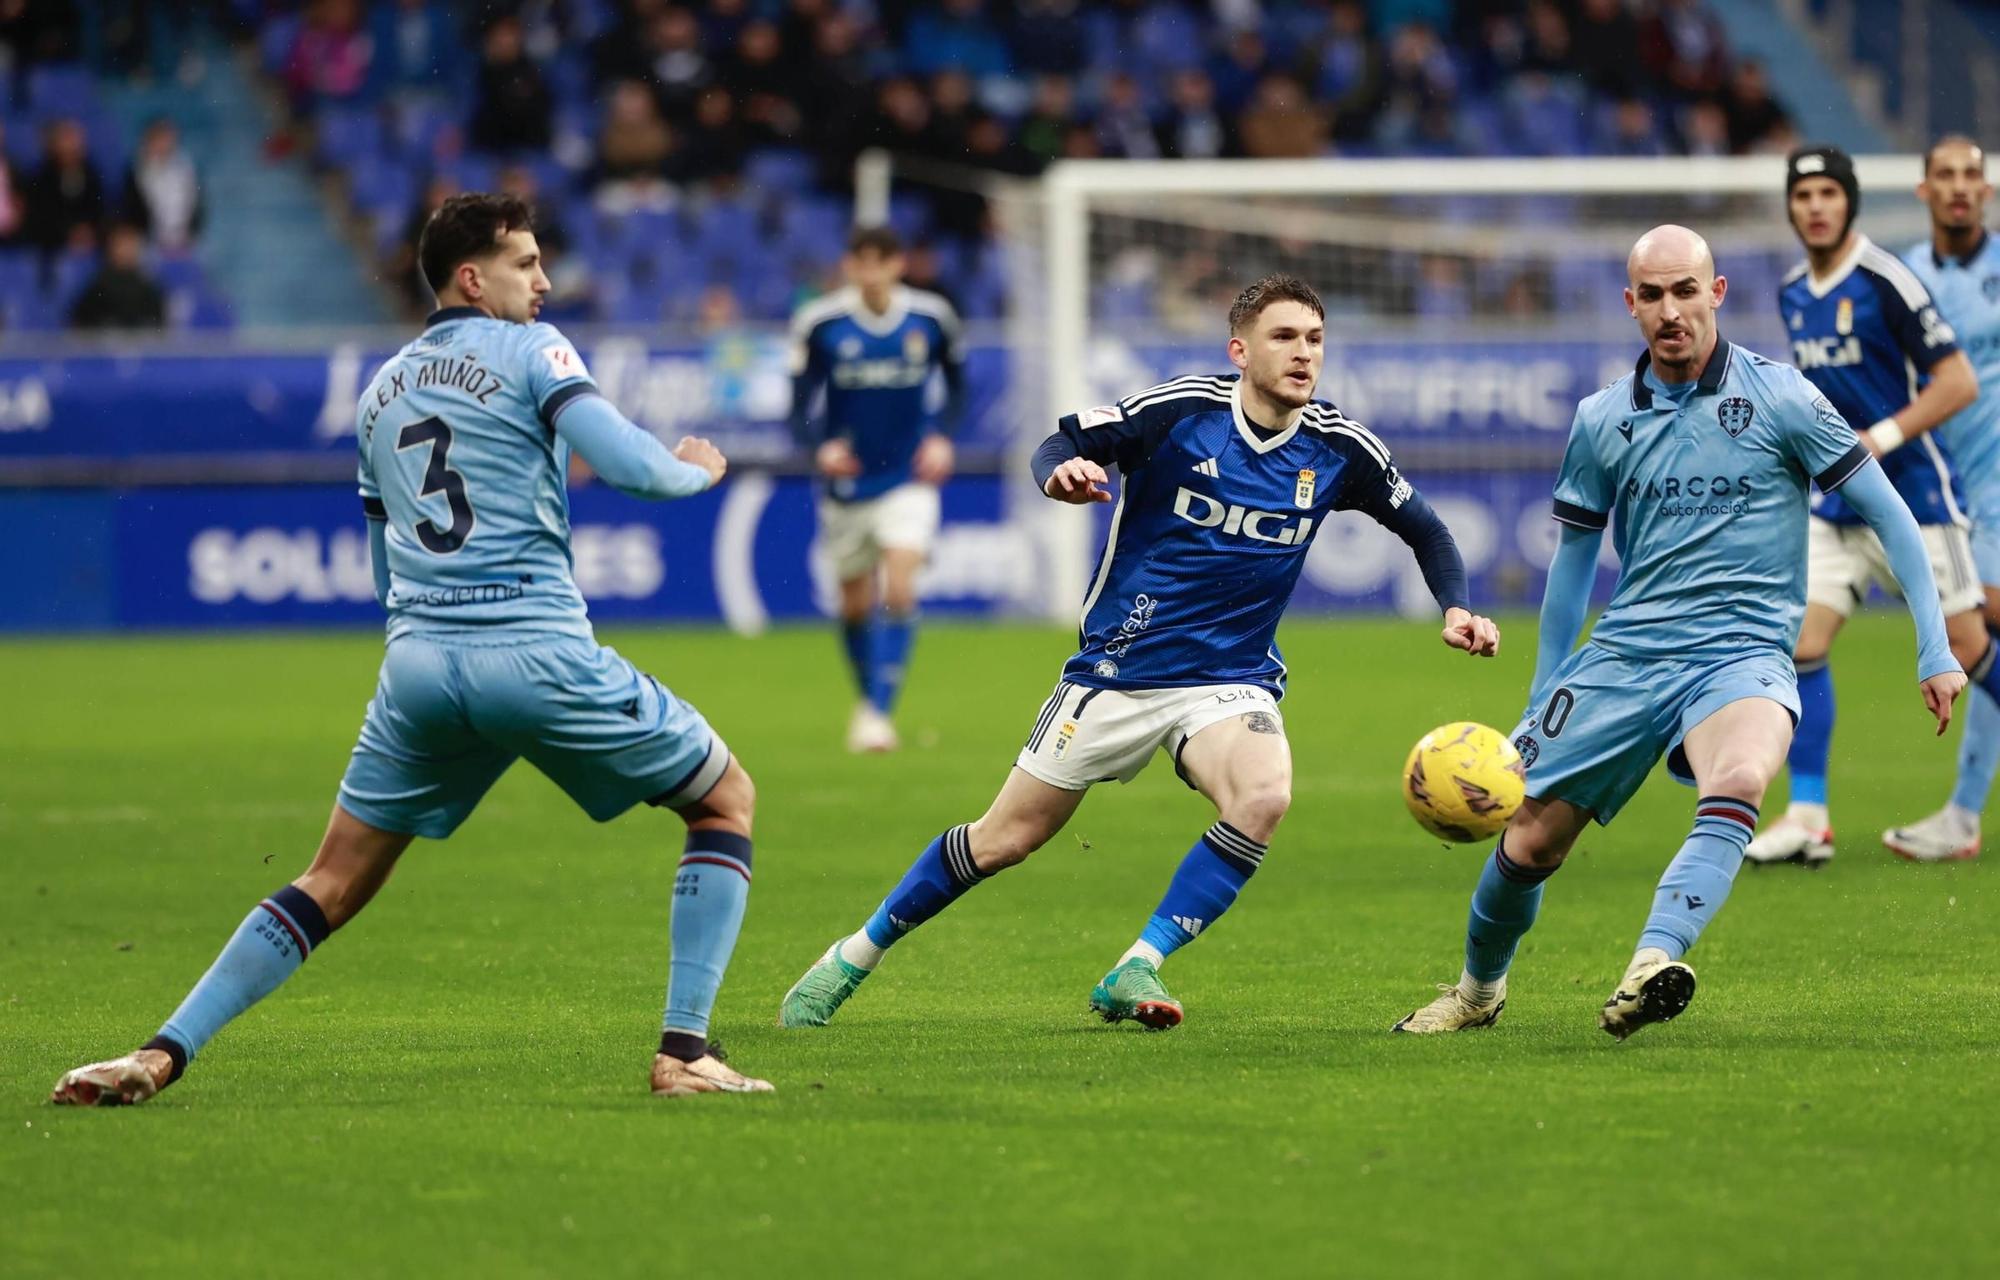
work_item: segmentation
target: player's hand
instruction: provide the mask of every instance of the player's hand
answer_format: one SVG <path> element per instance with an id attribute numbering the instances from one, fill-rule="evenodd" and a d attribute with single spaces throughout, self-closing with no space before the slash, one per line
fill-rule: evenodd
<path id="1" fill-rule="evenodd" d="M 1470 655 L 1489 657 L 1497 654 L 1500 638 L 1497 626 L 1491 619 L 1454 607 L 1445 612 L 1442 639 L 1448 646 L 1465 651 Z"/>
<path id="2" fill-rule="evenodd" d="M 950 479 L 955 467 L 955 448 L 950 438 L 940 434 L 925 435 L 914 454 L 913 463 L 914 478 L 921 483 L 940 486 Z"/>
<path id="3" fill-rule="evenodd" d="M 1937 735 L 1942 737 L 1951 722 L 1953 702 L 1967 684 L 1967 676 L 1961 671 L 1941 673 L 1922 682 L 1921 689 L 1927 709 L 1933 714 L 1937 722 Z"/>
<path id="4" fill-rule="evenodd" d="M 700 467 L 709 473 L 712 485 L 719 483 L 727 472 L 727 460 L 718 448 L 705 438 L 689 436 L 682 438 L 673 451 L 673 456 L 680 460 Z"/>
<path id="5" fill-rule="evenodd" d="M 1108 482 L 1108 475 L 1099 464 L 1083 458 L 1073 458 L 1061 464 L 1051 475 L 1044 488 L 1045 495 L 1058 501 L 1080 505 L 1113 501 L 1113 496 L 1105 486 Z"/>
<path id="6" fill-rule="evenodd" d="M 815 467 L 820 474 L 830 479 L 850 479 L 861 475 L 861 464 L 848 440 L 837 437 L 828 440 L 821 444 L 815 454 Z"/>

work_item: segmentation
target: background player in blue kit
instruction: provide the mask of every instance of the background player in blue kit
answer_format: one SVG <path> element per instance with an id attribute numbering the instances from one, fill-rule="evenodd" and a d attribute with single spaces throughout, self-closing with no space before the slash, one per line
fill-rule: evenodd
<path id="1" fill-rule="evenodd" d="M 1984 589 L 1983 616 L 1989 633 L 2000 627 L 2000 245 L 1984 226 L 1985 209 L 1994 189 L 1986 178 L 1984 150 L 1973 140 L 1960 134 L 1940 138 L 1926 154 L 1924 180 L 1916 190 L 1931 211 L 1932 238 L 1907 250 L 1904 259 L 1929 290 L 1974 367 L 1980 386 L 1980 396 L 1937 429 L 1949 448 L 1965 491 L 1974 566 Z M 1975 858 L 1980 850 L 1980 817 L 2000 761 L 2000 705 L 1975 697 L 1966 705 L 1955 787 L 1946 807 L 1922 820 L 1884 832 L 1884 843 L 1896 853 L 1918 862 Z"/>
<path id="2" fill-rule="evenodd" d="M 1973 370 L 1922 284 L 1902 261 L 1854 229 L 1860 193 L 1850 157 L 1835 147 L 1798 148 L 1786 160 L 1789 218 L 1807 256 L 1780 287 L 1779 304 L 1798 368 L 1856 429 L 1922 528 L 1954 655 L 1981 688 L 2000 692 L 2000 671 L 1979 611 L 1983 596 L 1971 558 L 1962 498 L 1949 454 L 1932 430 L 1971 402 L 1978 391 Z M 1841 626 L 1875 581 L 1887 585 L 1889 565 L 1876 534 L 1838 494 L 1822 494 L 1814 504 L 1808 544 L 1807 609 L 1795 647 L 1801 714 L 1789 755 L 1790 793 L 1787 812 L 1751 843 L 1745 855 L 1754 864 L 1794 861 L 1817 867 L 1834 855 L 1827 791 L 1827 766 L 1835 717 L 1834 685 L 1827 657 Z"/>
<path id="3" fill-rule="evenodd" d="M 901 284 L 905 262 L 899 237 L 890 228 L 865 228 L 854 233 L 842 263 L 848 286 L 801 308 L 792 320 L 793 433 L 801 445 L 813 449 L 815 469 L 826 480 L 819 510 L 821 545 L 838 580 L 842 638 L 860 695 L 846 739 L 850 751 L 892 751 L 898 742 L 891 718 L 914 639 L 918 575 L 929 554 L 940 520 L 940 490 L 955 465 L 952 437 L 961 416 L 964 384 L 960 324 L 944 297 Z M 933 384 L 941 376 L 946 393 L 942 411 L 929 410 Z M 810 410 L 824 387 L 824 413 L 816 421 Z"/>
<path id="4" fill-rule="evenodd" d="M 1362 510 L 1409 543 L 1444 614 L 1444 643 L 1480 656 L 1496 652 L 1499 635 L 1491 622 L 1468 612 L 1462 564 L 1448 530 L 1395 467 L 1382 441 L 1312 394 L 1322 364 L 1325 309 L 1304 282 L 1279 274 L 1246 288 L 1230 310 L 1228 354 L 1239 375 L 1178 378 L 1112 405 L 1065 417 L 1037 454 L 1034 471 L 1046 496 L 1069 504 L 1109 501 L 1107 466 L 1124 477 L 1103 558 L 1084 606 L 1080 641 L 997 797 L 982 818 L 934 838 L 860 930 L 835 942 L 784 997 L 779 1021 L 790 1027 L 824 1025 L 897 941 L 991 875 L 1023 860 L 1061 830 L 1097 781 L 1131 781 L 1164 748 L 1181 777 L 1215 804 L 1219 818 L 1188 851 L 1139 938 L 1091 993 L 1090 1006 L 1108 1021 L 1135 1020 L 1155 1030 L 1178 1026 L 1183 1012 L 1158 979 L 1164 958 L 1215 923 L 1258 867 L 1290 802 L 1291 760 L 1278 705 L 1287 675 L 1274 636 L 1313 537 L 1335 510 Z"/>
<path id="5" fill-rule="evenodd" d="M 1564 527 L 1545 591 L 1534 684 L 1516 743 L 1527 766 L 1527 798 L 1498 843 L 1472 898 L 1462 975 L 1432 1002 L 1396 1023 L 1396 1031 L 1436 1033 L 1493 1025 L 1504 1008 L 1513 953 L 1538 914 L 1543 888 L 1590 821 L 1609 824 L 1665 752 L 1674 777 L 1699 789 L 1693 829 L 1661 879 L 1633 960 L 1598 1018 L 1619 1039 L 1682 1012 L 1694 993 L 1694 972 L 1681 960 L 1729 894 L 1766 787 L 1783 760 L 1798 710 L 1790 652 L 1804 608 L 1808 483 L 1840 495 L 1878 533 L 1918 628 L 1921 692 L 1942 733 L 1965 678 L 1949 651 L 1919 529 L 1882 471 L 1839 414 L 1796 370 L 1732 346 L 1718 335 L 1714 316 L 1728 289 L 1701 237 L 1683 227 L 1662 226 L 1641 237 L 1629 256 L 1626 301 L 1648 344 L 1634 371 L 1579 404 L 1554 495 L 1553 515 Z M 1588 643 L 1572 652 L 1585 622 L 1603 533 L 1615 516 L 1618 584 Z"/>
<path id="6" fill-rule="evenodd" d="M 685 438 L 672 453 L 603 400 L 570 342 L 535 318 L 548 287 L 527 206 L 512 198 L 473 193 L 449 199 L 424 227 L 418 257 L 442 309 L 373 379 L 358 403 L 359 473 L 378 595 L 390 617 L 381 675 L 317 856 L 304 874 L 253 909 L 206 974 L 152 1040 L 132 1054 L 69 1071 L 51 1097 L 68 1104 L 140 1103 L 176 1080 L 214 1034 L 279 985 L 379 891 L 413 837 L 447 838 L 516 759 L 524 756 L 600 822 L 643 802 L 673 809 L 689 827 L 671 906 L 672 961 L 663 1030 L 650 1081 L 656 1095 L 770 1090 L 724 1064 L 707 1037 L 709 1014 L 740 929 L 751 873 L 752 781 L 698 712 L 594 639 L 571 569 L 565 472 L 572 447 L 610 484 L 637 497 L 668 498 L 698 493 L 722 479 L 727 463 L 707 440 Z"/>

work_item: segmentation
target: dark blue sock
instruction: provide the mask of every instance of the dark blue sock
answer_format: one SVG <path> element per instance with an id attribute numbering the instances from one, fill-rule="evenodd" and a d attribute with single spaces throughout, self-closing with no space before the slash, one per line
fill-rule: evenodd
<path id="1" fill-rule="evenodd" d="M 842 644 L 858 691 L 865 698 L 871 697 L 873 636 L 874 626 L 872 620 L 844 621 L 841 625 Z"/>
<path id="2" fill-rule="evenodd" d="M 708 829 L 689 831 L 677 873 L 670 922 L 672 952 L 663 1030 L 705 1038 L 710 1015 L 741 927 L 751 881 L 752 843 L 748 837 L 731 832 Z"/>
<path id="3" fill-rule="evenodd" d="M 873 660 L 868 695 L 875 707 L 886 715 L 892 713 L 903 683 L 908 657 L 913 644 L 915 625 L 915 615 L 890 613 L 883 616 L 874 630 Z"/>
<path id="4" fill-rule="evenodd" d="M 1989 643 L 1981 657 L 1967 669 L 1969 681 L 1984 691 L 1989 699 L 2000 705 L 2000 659 L 2000 642 L 1996 642 L 1989 632 Z"/>
<path id="5" fill-rule="evenodd" d="M 1797 686 L 1801 704 L 1801 712 L 1788 755 L 1791 802 L 1825 806 L 1827 802 L 1827 777 L 1830 746 L 1836 715 L 1835 692 L 1828 662 L 1799 664 Z"/>
<path id="6" fill-rule="evenodd" d="M 281 985 L 332 932 L 319 905 L 305 892 L 289 884 L 261 902 L 242 922 L 215 961 L 146 1048 L 162 1048 L 174 1059 L 175 1077 L 222 1027 Z"/>
<path id="7" fill-rule="evenodd" d="M 948 830 L 930 843 L 864 925 L 870 941 L 885 950 L 909 932 L 933 917 L 986 877 L 975 868 L 969 846 L 969 825 L 961 825 Z"/>
<path id="8" fill-rule="evenodd" d="M 1681 959 L 1724 903 L 1743 858 L 1744 850 L 1755 831 L 1760 810 L 1754 804 L 1724 796 L 1700 798 L 1692 831 L 1659 882 L 1653 907 L 1639 940 L 1638 948 L 1658 947 L 1675 959 Z"/>
<path id="9" fill-rule="evenodd" d="M 1140 939 L 1158 950 L 1165 957 L 1192 940 L 1227 911 L 1259 865 L 1268 847 L 1252 840 L 1225 822 L 1218 821 L 1197 841 L 1176 870 L 1163 897 L 1142 932 Z"/>
<path id="10" fill-rule="evenodd" d="M 1504 853 L 1504 836 L 1485 866 L 1472 899 L 1467 930 L 1465 971 L 1480 982 L 1495 982 L 1507 973 L 1521 938 L 1532 928 L 1539 910 L 1545 880 L 1558 868 L 1541 869 L 1515 862 Z"/>

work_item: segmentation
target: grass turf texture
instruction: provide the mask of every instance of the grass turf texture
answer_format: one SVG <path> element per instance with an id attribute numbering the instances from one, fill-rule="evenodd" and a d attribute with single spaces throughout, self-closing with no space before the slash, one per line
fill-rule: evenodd
<path id="1" fill-rule="evenodd" d="M 1612 829 L 1591 831 L 1550 891 L 1498 1029 L 1445 1040 L 1390 1037 L 1387 1027 L 1459 970 L 1462 922 L 1483 847 L 1439 848 L 1401 810 L 1396 774 L 1409 743 L 1434 724 L 1467 716 L 1510 726 L 1532 667 L 1532 621 L 1513 619 L 1502 659 L 1482 664 L 1444 651 L 1426 625 L 1356 622 L 1289 627 L 1297 800 L 1266 865 L 1233 913 L 1166 969 L 1190 1021 L 1167 1036 L 1095 1024 L 1086 993 L 1132 938 L 1209 811 L 1158 762 L 1132 787 L 1100 787 L 1069 832 L 905 942 L 829 1029 L 783 1033 L 771 1025 L 781 993 L 833 937 L 855 927 L 929 837 L 982 811 L 1054 678 L 1066 641 L 1051 630 L 931 626 L 920 638 L 898 756 L 854 759 L 837 751 L 850 699 L 831 633 L 789 630 L 752 642 L 704 632 L 618 631 L 606 638 L 702 706 L 760 782 L 757 885 L 715 1026 L 739 1065 L 779 1083 L 776 1097 L 652 1100 L 643 1089 L 663 991 L 677 822 L 646 810 L 596 828 L 530 768 L 517 766 L 455 839 L 416 845 L 378 901 L 276 995 L 217 1038 L 179 1087 L 136 1111 L 60 1111 L 41 1102 L 61 1069 L 127 1049 L 153 1032 L 251 905 L 299 871 L 312 851 L 372 682 L 380 641 L 366 635 L 73 640 L 0 644 L 9 680 L 0 793 L 0 1263 L 6 1275 L 275 1273 L 716 1274 L 1314 1273 L 1511 1275 L 1976 1274 L 2000 1251 L 1991 1199 L 1997 1035 L 1987 977 L 2000 932 L 1989 868 L 1904 866 L 1878 847 L 1875 832 L 1942 802 L 1953 755 L 1924 728 L 1906 618 L 1881 611 L 1851 626 L 1835 661 L 1842 703 L 1833 781 L 1843 852 L 1827 871 L 1748 871 L 1693 959 L 1703 984 L 1688 1015 L 1618 1046 L 1594 1026 L 1689 817 L 1692 794 L 1658 774 Z"/>

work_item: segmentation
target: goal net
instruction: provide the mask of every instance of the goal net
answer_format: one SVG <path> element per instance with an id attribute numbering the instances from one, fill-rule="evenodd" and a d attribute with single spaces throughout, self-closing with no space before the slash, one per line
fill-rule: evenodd
<path id="1" fill-rule="evenodd" d="M 1782 277 L 1802 256 L 1787 219 L 1781 157 L 1692 159 L 1428 159 L 1178 162 L 1077 161 L 1057 163 L 1035 184 L 990 184 L 987 194 L 1009 273 L 1007 336 L 1022 450 L 1030 450 L 1060 414 L 1109 402 L 1171 376 L 1224 369 L 1225 314 L 1239 289 L 1267 271 L 1290 271 L 1314 285 L 1328 305 L 1328 350 L 1319 393 L 1382 436 L 1455 528 L 1482 602 L 1534 604 L 1553 538 L 1546 500 L 1576 401 L 1631 369 L 1641 343 L 1622 297 L 1629 246 L 1649 226 L 1681 222 L 1705 235 L 1730 286 L 1719 324 L 1730 341 L 1789 362 L 1794 356 L 1776 298 Z M 1366 520 L 1344 519 L 1325 528 L 1309 558 L 1296 603 L 1305 608 L 1374 605 L 1421 611 L 1432 607 L 1406 552 Z M 1919 156 L 1859 157 L 1860 229 L 1898 255 L 1928 237 L 1928 216 L 1915 195 Z M 1042 607 L 1052 616 L 1072 615 L 1085 590 L 1098 529 L 1086 514 L 1044 511 L 1032 517 L 1044 562 Z"/>

